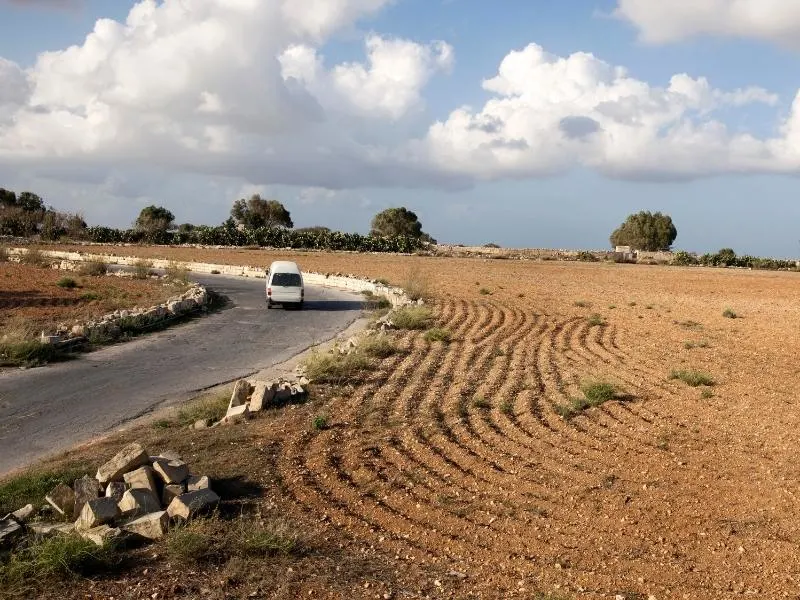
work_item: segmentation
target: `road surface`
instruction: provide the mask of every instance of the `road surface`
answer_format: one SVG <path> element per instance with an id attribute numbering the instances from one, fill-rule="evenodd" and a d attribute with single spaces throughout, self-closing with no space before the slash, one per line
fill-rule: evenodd
<path id="1" fill-rule="evenodd" d="M 242 377 L 284 361 L 315 343 L 332 338 L 358 317 L 362 306 L 358 296 L 329 288 L 307 286 L 305 310 L 266 309 L 263 280 L 201 275 L 197 280 L 231 299 L 233 305 L 217 313 L 156 333 L 81 356 L 76 360 L 28 370 L 10 370 L 0 374 L 0 475 L 109 431 L 160 406 L 186 400 L 201 390 Z"/>

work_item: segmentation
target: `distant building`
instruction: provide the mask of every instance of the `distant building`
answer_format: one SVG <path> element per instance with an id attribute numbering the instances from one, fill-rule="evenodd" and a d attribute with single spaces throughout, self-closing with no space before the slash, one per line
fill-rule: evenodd
<path id="1" fill-rule="evenodd" d="M 633 252 L 632 247 L 630 246 L 616 246 L 615 249 L 615 253 L 629 254 Z"/>

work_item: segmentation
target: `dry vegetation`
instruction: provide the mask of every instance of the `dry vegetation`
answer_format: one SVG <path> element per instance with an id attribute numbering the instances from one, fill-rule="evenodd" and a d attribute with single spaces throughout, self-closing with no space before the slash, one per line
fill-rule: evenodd
<path id="1" fill-rule="evenodd" d="M 426 328 L 393 333 L 393 352 L 382 352 L 358 366 L 358 378 L 315 387 L 311 403 L 274 409 L 263 419 L 231 428 L 175 435 L 168 424 L 125 434 L 169 441 L 194 464 L 224 481 L 238 481 L 226 505 L 228 513 L 248 511 L 269 523 L 285 518 L 304 534 L 303 551 L 267 560 L 232 554 L 205 560 L 177 593 L 176 562 L 152 559 L 169 548 L 142 553 L 124 574 L 74 586 L 59 596 L 188 597 L 208 589 L 208 597 L 447 598 L 727 598 L 743 594 L 772 599 L 797 591 L 796 574 L 800 568 L 796 447 L 800 441 L 796 357 L 799 351 L 800 291 L 796 274 L 634 266 L 347 255 L 145 248 L 137 249 L 144 257 L 262 265 L 279 256 L 298 261 L 305 270 L 357 273 L 402 284 L 404 272 L 428 281 L 435 317 L 426 327 L 448 332 L 449 343 L 425 341 Z M 92 463 L 105 448 L 99 446 L 76 455 Z M 742 319 L 724 318 L 725 308 L 733 306 Z M 704 342 L 687 345 L 687 334 Z"/>

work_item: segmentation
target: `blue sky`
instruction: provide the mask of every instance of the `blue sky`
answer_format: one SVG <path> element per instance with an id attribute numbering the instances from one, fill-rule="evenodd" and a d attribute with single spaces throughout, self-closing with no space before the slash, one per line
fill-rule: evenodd
<path id="1" fill-rule="evenodd" d="M 224 219 L 235 197 L 255 191 L 283 200 L 298 225 L 322 225 L 365 232 L 375 211 L 401 204 L 417 212 L 425 230 L 441 241 L 471 244 L 494 242 L 505 246 L 591 248 L 607 247 L 609 233 L 631 212 L 656 209 L 671 215 L 679 230 L 676 247 L 703 252 L 730 245 L 740 253 L 800 257 L 798 185 L 793 136 L 782 129 L 800 85 L 800 48 L 786 43 L 786 28 L 795 25 L 789 0 L 786 17 L 773 26 L 749 27 L 721 13 L 712 32 L 703 30 L 703 14 L 662 14 L 647 20 L 658 0 L 594 1 L 505 0 L 501 10 L 482 0 L 346 1 L 356 7 L 319 36 L 283 36 L 289 26 L 261 7 L 252 16 L 266 39 L 247 39 L 264 60 L 241 74 L 243 86 L 258 77 L 278 76 L 264 67 L 291 45 L 302 46 L 319 58 L 321 69 L 303 79 L 303 97 L 313 97 L 316 112 L 283 118 L 287 108 L 269 94 L 255 97 L 244 131 L 234 124 L 241 115 L 222 111 L 214 123 L 225 150 L 199 149 L 193 140 L 186 158 L 163 146 L 155 134 L 137 137 L 154 119 L 147 97 L 138 95 L 153 68 L 132 51 L 117 60 L 129 47 L 153 47 L 162 38 L 175 45 L 176 22 L 159 21 L 152 38 L 136 32 L 110 37 L 106 48 L 60 58 L 57 66 L 36 64 L 38 54 L 82 44 L 99 17 L 124 22 L 134 2 L 89 0 L 54 9 L 51 3 L 0 0 L 0 54 L 32 83 L 31 93 L 0 104 L 0 187 L 37 190 L 56 208 L 82 211 L 89 222 L 126 226 L 149 202 L 168 206 L 181 221 L 216 223 Z M 594 120 L 605 139 L 556 140 L 561 109 L 556 91 L 572 75 L 583 96 L 567 112 Z M 212 75 L 190 57 L 168 65 L 164 82 L 180 73 L 200 92 L 225 95 L 238 75 L 227 61 Z M 630 108 L 624 94 L 638 94 L 638 112 L 604 121 L 611 81 L 598 74 L 598 63 L 572 56 L 581 51 L 627 71 L 627 82 L 614 81 L 613 101 Z M 509 98 L 480 84 L 496 76 L 504 57 L 531 44 L 541 46 L 551 58 L 536 56 L 501 79 L 516 90 Z M 186 99 L 178 89 L 165 102 L 158 116 L 188 137 L 205 130 L 185 114 Z M 706 77 L 712 90 L 701 102 L 664 92 L 673 76 L 685 73 L 694 79 Z M 370 69 L 365 37 L 409 42 L 402 48 L 384 44 L 388 70 Z M 68 111 L 85 118 L 102 100 L 103 130 L 91 117 L 71 125 L 67 136 L 60 102 L 74 92 Z M 504 138 L 474 138 L 475 124 L 502 117 Z M 486 142 L 521 143 L 526 155 L 485 154 Z M 222 25 L 216 31 L 232 36 L 221 52 L 230 48 L 243 25 L 209 9 Z M 710 141 L 694 134 L 708 124 L 728 128 Z M 367 74 L 353 67 L 348 78 L 338 78 L 337 65 L 364 64 Z M 739 135 L 748 134 L 758 142 L 757 150 L 742 152 Z M 639 136 L 646 126 L 666 137 L 645 143 Z M 461 123 L 450 114 L 466 104 L 471 125 Z M 569 59 L 568 71 L 550 72 L 548 64 Z M 754 90 L 747 101 L 730 100 L 735 90 Z M 692 126 L 691 143 L 670 134 Z M 110 101 L 97 95 L 116 88 L 124 91 Z M 321 147 L 329 148 L 318 163 L 308 157 Z M 289 128 L 290 139 L 275 132 L 276 123 Z M 439 40 L 451 47 L 453 60 L 435 44 Z M 436 122 L 447 123 L 446 136 L 434 132 Z M 220 5 L 217 0 L 198 0 L 198 5 Z M 170 55 L 181 56 L 180 47 L 171 46 Z M 102 136 L 111 126 L 119 128 L 114 135 Z"/>

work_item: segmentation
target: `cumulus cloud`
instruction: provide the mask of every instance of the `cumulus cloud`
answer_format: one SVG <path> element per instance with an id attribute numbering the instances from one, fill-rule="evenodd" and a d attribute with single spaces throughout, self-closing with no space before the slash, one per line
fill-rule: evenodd
<path id="1" fill-rule="evenodd" d="M 614 14 L 637 27 L 643 40 L 652 43 L 662 43 L 675 41 L 702 34 L 760 39 L 800 49 L 800 3 L 792 0 L 619 0 Z"/>

